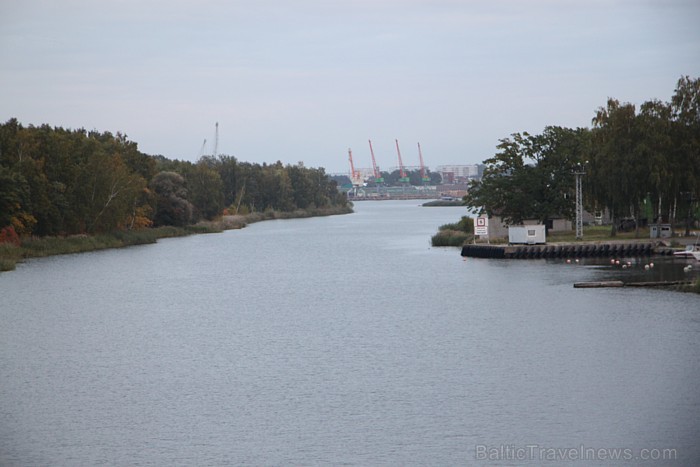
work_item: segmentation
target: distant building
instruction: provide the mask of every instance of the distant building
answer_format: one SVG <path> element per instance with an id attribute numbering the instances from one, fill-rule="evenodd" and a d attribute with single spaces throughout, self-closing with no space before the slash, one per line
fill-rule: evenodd
<path id="1" fill-rule="evenodd" d="M 472 164 L 470 165 L 443 165 L 436 167 L 436 171 L 441 175 L 443 182 L 448 184 L 457 183 L 463 183 L 475 179 L 480 179 L 483 174 L 483 170 L 484 166 L 481 164 Z"/>

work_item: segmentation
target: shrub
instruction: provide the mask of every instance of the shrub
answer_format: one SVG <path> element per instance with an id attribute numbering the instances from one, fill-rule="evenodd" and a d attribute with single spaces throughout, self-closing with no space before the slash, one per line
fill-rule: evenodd
<path id="1" fill-rule="evenodd" d="M 16 261 L 9 259 L 0 258 L 0 272 L 7 271 L 11 271 L 15 269 L 16 267 Z"/>
<path id="2" fill-rule="evenodd" d="M 464 243 L 473 241 L 473 235 L 461 231 L 449 229 L 442 229 L 431 238 L 431 243 L 434 247 L 457 246 L 457 247 L 462 246 Z"/>
<path id="3" fill-rule="evenodd" d="M 13 226 L 7 226 L 0 230 L 0 244 L 6 243 L 11 245 L 20 246 L 21 242 L 19 236 L 16 232 Z"/>
<path id="4" fill-rule="evenodd" d="M 474 220 L 467 216 L 462 216 L 460 220 L 457 223 L 445 224 L 439 227 L 439 231 L 445 231 L 450 230 L 463 232 L 469 234 L 473 234 L 474 230 Z"/>

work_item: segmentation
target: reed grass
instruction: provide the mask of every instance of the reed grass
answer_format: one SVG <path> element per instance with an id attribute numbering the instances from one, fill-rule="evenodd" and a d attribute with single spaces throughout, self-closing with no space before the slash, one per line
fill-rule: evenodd
<path id="1" fill-rule="evenodd" d="M 193 230 L 175 227 L 161 227 L 128 231 L 117 231 L 110 233 L 95 235 L 78 235 L 62 237 L 29 237 L 22 240 L 21 246 L 6 244 L 0 244 L 0 271 L 7 271 L 14 270 L 17 263 L 24 259 L 85 252 L 111 248 L 117 248 L 129 246 L 154 243 L 161 238 L 189 235 L 191 233 L 199 233 L 200 229 Z"/>
<path id="2" fill-rule="evenodd" d="M 458 230 L 448 229 L 443 229 L 431 237 L 431 245 L 434 247 L 459 247 L 468 242 L 473 241 L 473 235 Z"/>
<path id="3" fill-rule="evenodd" d="M 283 219 L 341 214 L 352 212 L 351 206 L 341 208 L 319 208 L 289 212 L 270 211 L 253 213 L 241 216 L 226 216 L 214 221 L 208 221 L 185 227 L 165 226 L 107 233 L 94 235 L 77 235 L 61 237 L 33 237 L 23 238 L 20 246 L 7 243 L 0 244 L 0 272 L 14 270 L 17 263 L 24 259 L 85 252 L 111 248 L 116 248 L 155 243 L 158 239 L 185 236 L 194 234 L 218 233 L 225 230 L 240 229 L 251 223 L 272 219 Z"/>

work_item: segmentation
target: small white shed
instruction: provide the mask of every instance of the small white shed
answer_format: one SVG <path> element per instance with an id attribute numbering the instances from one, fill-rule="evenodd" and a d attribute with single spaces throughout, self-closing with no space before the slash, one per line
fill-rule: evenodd
<path id="1" fill-rule="evenodd" d="M 650 224 L 650 238 L 670 238 L 672 235 L 672 231 L 671 224 Z"/>
<path id="2" fill-rule="evenodd" d="M 540 224 L 538 225 L 523 225 L 509 226 L 508 231 L 509 243 L 514 244 L 542 244 L 546 243 L 546 236 L 545 225 Z"/>

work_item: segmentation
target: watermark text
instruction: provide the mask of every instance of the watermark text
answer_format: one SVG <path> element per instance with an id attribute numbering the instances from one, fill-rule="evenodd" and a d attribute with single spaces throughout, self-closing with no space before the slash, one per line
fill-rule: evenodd
<path id="1" fill-rule="evenodd" d="M 537 444 L 530 444 L 519 446 L 511 444 L 492 445 L 476 444 L 475 449 L 475 459 L 490 461 L 553 461 L 557 462 L 564 461 L 641 461 L 678 460 L 677 448 L 644 448 L 640 449 L 622 448 L 589 447 L 582 445 L 574 447 L 548 447 Z"/>

